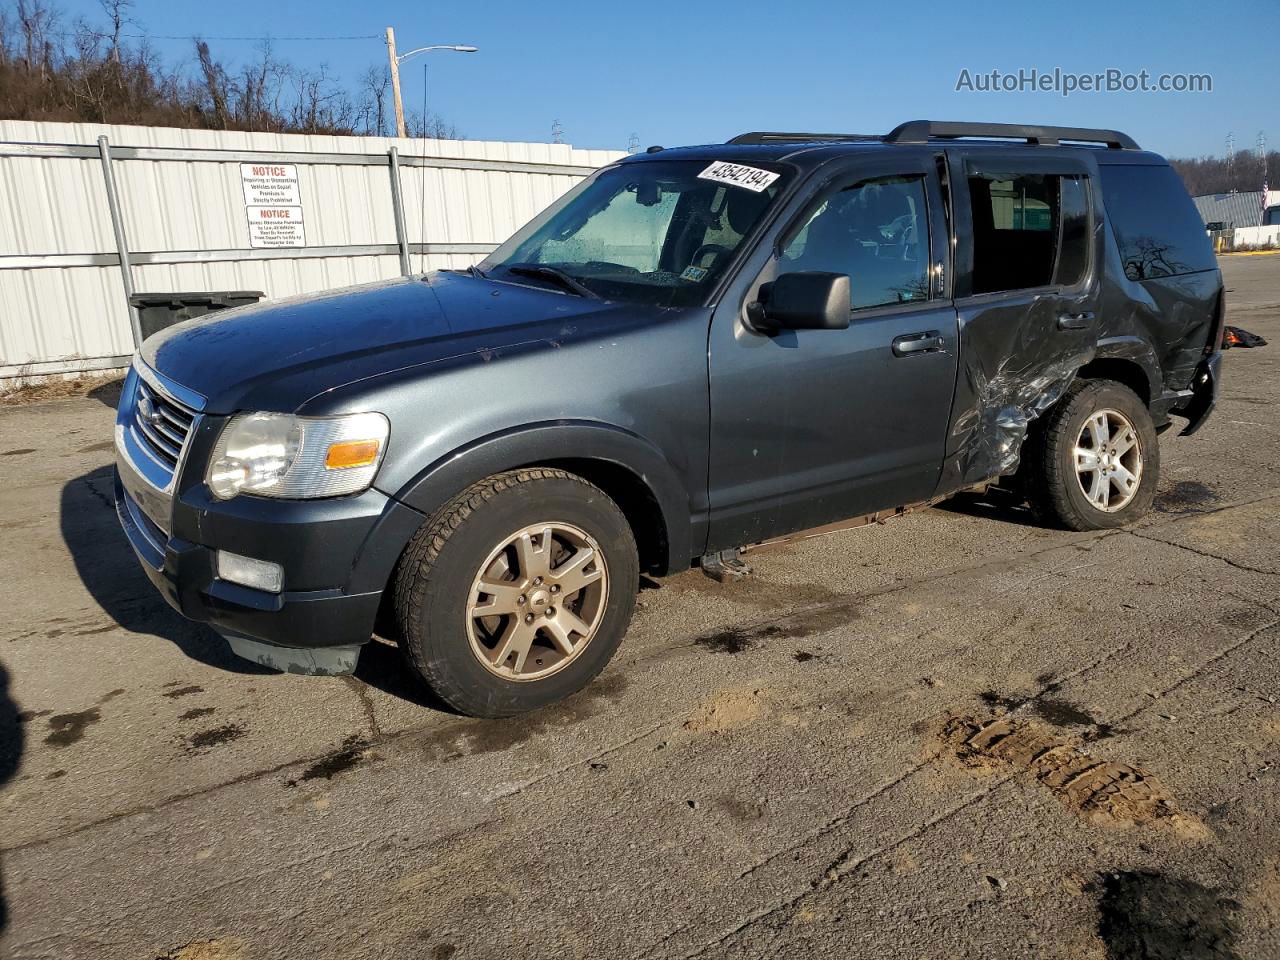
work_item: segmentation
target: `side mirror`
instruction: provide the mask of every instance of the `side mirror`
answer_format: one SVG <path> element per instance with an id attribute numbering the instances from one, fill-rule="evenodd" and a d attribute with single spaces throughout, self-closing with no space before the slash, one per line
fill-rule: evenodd
<path id="1" fill-rule="evenodd" d="M 850 323 L 851 295 L 850 276 L 843 274 L 815 271 L 785 273 L 761 289 L 761 299 L 748 305 L 747 314 L 751 327 L 759 333 L 770 335 L 784 329 L 847 329 Z"/>

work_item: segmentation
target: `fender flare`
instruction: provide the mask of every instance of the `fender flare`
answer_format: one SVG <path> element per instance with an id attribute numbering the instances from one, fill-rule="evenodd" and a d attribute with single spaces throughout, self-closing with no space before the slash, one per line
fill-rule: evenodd
<path id="1" fill-rule="evenodd" d="M 1153 403 L 1160 398 L 1164 389 L 1162 369 L 1157 355 L 1151 343 L 1142 337 L 1131 335 L 1118 335 L 1099 339 L 1093 362 L 1101 360 L 1116 360 L 1128 362 L 1141 370 L 1148 384 L 1148 396 Z"/>
<path id="2" fill-rule="evenodd" d="M 394 499 L 428 517 L 435 513 L 442 504 L 472 484 L 501 471 L 557 460 L 596 460 L 624 469 L 648 489 L 660 512 L 667 546 L 667 572 L 686 569 L 693 552 L 689 494 L 669 461 L 653 444 L 634 433 L 612 425 L 593 421 L 561 420 L 552 422 L 531 424 L 485 436 L 434 461 L 393 495 Z"/>

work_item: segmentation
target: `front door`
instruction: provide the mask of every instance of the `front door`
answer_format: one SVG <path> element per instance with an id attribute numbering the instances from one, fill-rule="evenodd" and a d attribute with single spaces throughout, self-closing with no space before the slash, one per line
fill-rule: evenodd
<path id="1" fill-rule="evenodd" d="M 939 295 L 940 263 L 946 255 L 945 221 L 932 157 L 892 162 L 880 159 L 846 161 L 782 217 L 782 228 L 751 257 L 715 312 L 710 333 L 709 370 L 710 389 L 709 550 L 719 550 L 929 498 L 939 479 L 956 373 L 957 327 L 953 304 Z M 785 330 L 771 337 L 753 332 L 744 322 L 745 305 L 758 298 L 759 286 L 785 272 L 814 270 L 848 274 L 852 282 L 850 326 L 843 330 Z"/>

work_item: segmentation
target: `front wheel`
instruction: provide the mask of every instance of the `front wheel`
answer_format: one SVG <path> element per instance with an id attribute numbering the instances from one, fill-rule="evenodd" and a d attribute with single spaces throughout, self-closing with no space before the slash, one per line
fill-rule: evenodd
<path id="1" fill-rule="evenodd" d="M 443 700 L 465 714 L 490 717 L 508 716 L 549 704 L 582 688 L 604 668 L 622 640 L 632 614 L 639 575 L 637 551 L 631 529 L 620 509 L 598 487 L 560 469 L 531 468 L 495 475 L 468 488 L 443 507 L 416 535 L 402 560 L 395 584 L 395 606 L 402 646 L 410 664 Z"/>
<path id="2" fill-rule="evenodd" d="M 1160 449 L 1150 413 L 1137 395 L 1125 385 L 1109 380 L 1077 381 L 1050 414 L 1036 442 L 1028 444 L 1029 495 L 1039 515 L 1077 531 L 1115 528 L 1136 520 L 1150 511 L 1159 477 Z"/>

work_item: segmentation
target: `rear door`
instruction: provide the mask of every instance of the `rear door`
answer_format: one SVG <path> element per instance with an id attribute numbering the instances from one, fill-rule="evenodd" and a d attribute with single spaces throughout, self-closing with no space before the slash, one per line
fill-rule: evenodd
<path id="1" fill-rule="evenodd" d="M 940 494 L 1015 471 L 1028 423 L 1060 398 L 1079 368 L 1092 358 L 1098 335 L 1098 288 L 1101 218 L 1096 215 L 1096 166 L 1078 151 L 1004 148 L 980 150 L 948 149 L 948 168 L 956 231 L 954 292 L 958 316 L 961 360 Z"/>
<path id="2" fill-rule="evenodd" d="M 711 515 L 710 550 L 726 548 L 928 498 L 939 478 L 956 369 L 955 309 L 937 290 L 937 264 L 946 253 L 946 228 L 933 158 L 925 155 L 881 156 L 842 160 L 783 212 L 773 239 L 755 250 L 714 312 L 709 355 L 711 422 L 709 488 Z M 758 298 L 759 286 L 786 272 L 808 270 L 842 273 L 851 276 L 850 326 L 843 330 L 785 330 L 771 337 L 753 332 L 743 323 L 744 305 Z"/>

